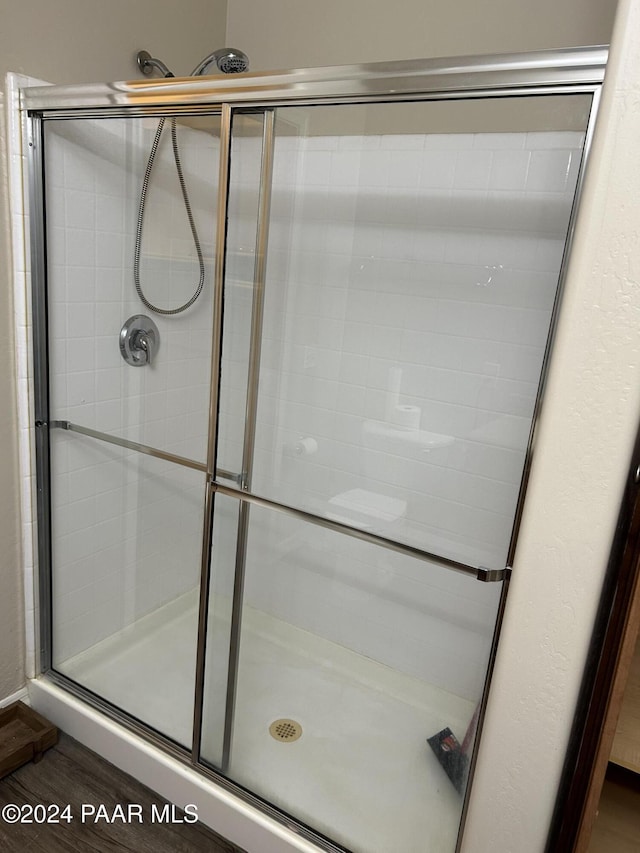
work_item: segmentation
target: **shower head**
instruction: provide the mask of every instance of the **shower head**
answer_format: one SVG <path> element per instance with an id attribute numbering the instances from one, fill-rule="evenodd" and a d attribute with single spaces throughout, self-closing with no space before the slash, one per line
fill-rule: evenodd
<path id="1" fill-rule="evenodd" d="M 223 48 L 215 51 L 210 54 L 201 61 L 191 73 L 191 76 L 199 76 L 203 75 L 211 63 L 215 63 L 219 72 L 227 74 L 232 73 L 238 73 L 247 71 L 249 67 L 249 57 L 243 52 L 234 48 Z"/>
<path id="2" fill-rule="evenodd" d="M 249 67 L 249 60 L 245 52 L 232 48 L 222 48 L 211 53 L 200 62 L 192 72 L 190 76 L 202 76 L 211 64 L 215 63 L 219 72 L 227 74 L 247 71 Z M 162 61 L 154 57 L 147 51 L 142 50 L 137 53 L 137 64 L 142 73 L 149 77 L 155 69 L 165 77 L 171 77 L 175 76 Z"/>

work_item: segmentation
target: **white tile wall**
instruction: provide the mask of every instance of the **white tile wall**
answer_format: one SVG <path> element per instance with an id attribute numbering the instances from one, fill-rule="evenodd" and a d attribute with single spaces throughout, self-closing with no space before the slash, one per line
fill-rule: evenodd
<path id="1" fill-rule="evenodd" d="M 201 473 L 60 430 L 53 430 L 51 437 L 53 560 L 53 647 L 54 663 L 64 672 L 67 659 L 146 615 L 197 584 L 201 554 L 204 480 Z M 191 626 L 195 654 L 197 617 L 194 612 Z"/>
<path id="2" fill-rule="evenodd" d="M 206 262 L 205 289 L 196 303 L 184 313 L 169 318 L 149 313 L 135 294 L 133 275 L 133 241 L 141 181 L 157 122 L 113 120 L 48 123 L 46 137 L 46 173 L 49 273 L 51 402 L 52 418 L 68 420 L 202 461 L 206 458 L 210 378 L 212 274 L 219 140 L 213 133 L 182 126 L 178 128 L 181 159 Z M 58 664 L 197 585 L 199 579 L 204 475 L 57 431 L 52 432 L 54 595 L 54 658 Z M 196 290 L 200 274 L 175 170 L 167 125 L 152 172 L 142 243 L 141 280 L 146 297 L 163 308 L 179 306 Z M 151 314 L 160 332 L 160 346 L 151 367 L 132 368 L 119 356 L 119 330 L 129 315 Z"/>
<path id="3" fill-rule="evenodd" d="M 199 300 L 183 314 L 168 317 L 152 314 L 160 333 L 160 347 L 150 368 L 132 368 L 121 359 L 117 342 L 120 328 L 129 316 L 139 313 L 150 314 L 135 293 L 132 270 L 135 227 L 141 181 L 157 122 L 111 120 L 48 123 L 46 142 L 51 355 L 53 417 L 112 432 L 180 455 L 204 461 L 206 453 L 211 338 L 212 266 L 219 139 L 212 134 L 182 126 L 178 127 L 181 158 L 206 262 L 205 287 Z M 152 172 L 144 223 L 140 277 L 146 298 L 163 308 L 175 308 L 189 299 L 199 283 L 199 269 L 175 171 L 167 125 Z"/>
<path id="4" fill-rule="evenodd" d="M 262 494 L 327 515 L 329 499 L 356 488 L 407 502 L 405 517 L 393 527 L 370 522 L 370 529 L 475 565 L 504 567 L 582 146 L 581 133 L 416 135 L 279 138 L 277 142 L 256 454 L 253 489 Z M 254 530 L 247 585 L 249 603 L 379 660 L 473 698 L 481 690 L 497 602 L 494 591 L 431 565 L 368 549 L 338 536 L 329 548 L 324 532 L 300 530 L 298 523 L 262 515 Z M 364 421 L 387 422 L 391 402 L 420 408 L 420 431 L 451 437 L 447 446 L 429 451 L 397 431 L 367 458 L 362 451 Z M 310 455 L 297 455 L 295 447 L 301 437 L 313 437 L 318 449 Z"/>
<path id="5" fill-rule="evenodd" d="M 381 531 L 472 563 L 504 564 L 582 141 L 579 134 L 416 135 L 279 138 L 276 146 L 254 490 L 326 514 L 329 499 L 355 487 L 406 501 L 407 509 L 397 528 Z M 162 342 L 155 368 L 127 368 L 117 351 L 117 334 L 127 315 L 143 311 L 133 294 L 131 267 L 139 181 L 154 128 L 116 121 L 52 124 L 48 137 L 53 414 L 196 458 L 204 458 L 211 315 L 210 287 L 188 315 L 157 320 Z M 472 699 L 481 692 L 499 591 L 457 574 L 258 510 L 251 513 L 246 602 L 369 656 Z M 95 460 L 95 453 L 112 453 L 63 434 L 56 437 L 59 656 L 64 659 L 196 584 L 198 559 L 188 549 L 199 546 L 201 483 L 178 484 L 169 472 L 127 474 L 139 460 Z M 233 142 L 219 465 L 234 471 L 240 468 L 251 306 L 260 139 L 250 136 Z M 177 190 L 167 147 L 152 180 L 142 276 L 151 299 L 188 299 L 197 269 Z M 181 127 L 183 160 L 208 258 L 213 254 L 217 137 Z M 374 478 L 361 452 L 363 421 L 384 422 L 395 402 L 420 407 L 420 431 L 448 436 L 452 442 L 431 452 L 397 434 L 373 456 Z M 296 443 L 306 436 L 317 441 L 317 452 L 298 456 Z M 221 501 L 219 523 L 232 532 L 235 516 Z M 220 570 L 221 594 L 230 592 L 226 567 Z"/>
<path id="6" fill-rule="evenodd" d="M 473 578 L 406 557 L 255 507 L 251 511 L 246 586 L 247 603 L 362 654 L 475 701 L 479 698 L 484 680 L 500 590 L 499 585 L 482 584 Z"/>

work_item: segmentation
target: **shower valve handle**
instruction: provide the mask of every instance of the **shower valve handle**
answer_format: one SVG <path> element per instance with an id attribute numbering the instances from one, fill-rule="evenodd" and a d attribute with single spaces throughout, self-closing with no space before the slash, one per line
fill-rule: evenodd
<path id="1" fill-rule="evenodd" d="M 159 333 L 156 325 L 152 319 L 144 315 L 134 315 L 127 320 L 120 331 L 119 342 L 120 351 L 123 358 L 129 365 L 137 367 L 151 365 L 156 355 L 159 344 Z"/>
<path id="2" fill-rule="evenodd" d="M 141 329 L 132 336 L 131 345 L 131 350 L 140 352 L 140 361 L 147 364 L 151 364 L 154 350 L 154 338 L 153 331 L 149 333 Z"/>

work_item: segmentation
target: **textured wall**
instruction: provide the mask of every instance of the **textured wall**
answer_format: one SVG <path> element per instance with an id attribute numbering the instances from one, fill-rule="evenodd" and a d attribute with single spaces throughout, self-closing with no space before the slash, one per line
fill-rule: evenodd
<path id="1" fill-rule="evenodd" d="M 446 0 L 404 0 L 372 3 L 368 0 L 329 0 L 320 4 L 307 0 L 230 0 L 228 7 L 227 41 L 248 53 L 255 70 L 276 69 L 356 63 L 435 56 L 472 55 L 609 43 L 616 0 L 541 0 L 535 4 L 522 0 L 492 0 L 488 2 L 465 0 L 452 4 Z"/>
<path id="2" fill-rule="evenodd" d="M 638 423 L 640 407 L 640 252 L 637 229 L 640 218 L 640 165 L 635 150 L 640 131 L 640 6 L 637 0 L 621 0 L 598 127 L 578 224 L 540 430 L 537 438 L 531 478 L 506 615 L 465 838 L 464 853 L 499 850 L 503 853 L 539 853 L 544 847 L 605 568 Z"/>
<path id="3" fill-rule="evenodd" d="M 178 9 L 172 0 L 111 0 L 107 3 L 89 2 L 82 0 L 59 0 L 54 4 L 41 0 L 3 3 L 0 37 L 0 80 L 8 70 L 57 83 L 111 81 L 137 78 L 141 76 L 134 59 L 138 50 L 145 49 L 162 60 L 178 75 L 187 75 L 204 56 L 224 44 L 227 0 L 188 0 Z"/>

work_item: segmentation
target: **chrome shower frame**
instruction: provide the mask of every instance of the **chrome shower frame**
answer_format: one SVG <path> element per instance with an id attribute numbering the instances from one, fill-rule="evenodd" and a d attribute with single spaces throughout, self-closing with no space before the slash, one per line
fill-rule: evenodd
<path id="1" fill-rule="evenodd" d="M 31 250 L 34 317 L 35 413 L 39 519 L 40 669 L 47 677 L 101 712 L 198 771 L 223 788 L 278 820 L 323 849 L 337 853 L 343 848 L 242 788 L 206 763 L 199 753 L 204 695 L 204 667 L 213 505 L 216 492 L 236 499 L 244 514 L 251 504 L 262 505 L 362 539 L 492 581 L 504 581 L 479 718 L 478 731 L 462 813 L 457 848 L 462 841 L 477 752 L 523 506 L 536 429 L 544 394 L 552 345 L 581 192 L 592 139 L 608 52 L 603 46 L 596 47 L 491 56 L 399 61 L 371 64 L 199 78 L 171 78 L 88 85 L 34 87 L 21 91 L 21 108 L 27 119 L 25 145 L 29 160 Z M 504 569 L 490 571 L 448 560 L 252 495 L 250 490 L 251 436 L 255 426 L 255 389 L 249 388 L 243 472 L 223 472 L 215 467 L 219 383 L 222 341 L 221 310 L 225 272 L 226 200 L 229 180 L 231 131 L 234 112 L 256 111 L 265 114 L 262 177 L 269 177 L 273 147 L 273 110 L 279 106 L 504 98 L 554 94 L 587 94 L 592 100 L 583 153 L 535 407 L 508 558 Z M 193 749 L 185 749 L 51 668 L 51 563 L 49 429 L 60 428 L 82 431 L 73 424 L 49 421 L 45 230 L 43 182 L 43 125 L 47 120 L 132 116 L 170 116 L 207 113 L 221 115 L 221 143 L 215 280 L 210 427 L 206 467 L 174 456 L 171 461 L 204 470 L 207 477 L 201 575 Z M 257 236 L 250 364 L 257 365 L 268 228 L 268 187 L 263 187 Z M 243 555 L 240 548 L 236 569 L 236 615 L 242 588 Z M 232 689 L 226 699 L 229 718 L 225 749 L 228 753 L 234 695 Z M 239 635 L 232 638 L 230 670 L 238 653 Z M 94 438 L 113 441 L 112 437 L 84 430 Z M 233 479 L 239 486 L 233 489 L 219 479 Z M 158 455 L 153 449 L 138 445 L 134 449 Z"/>

